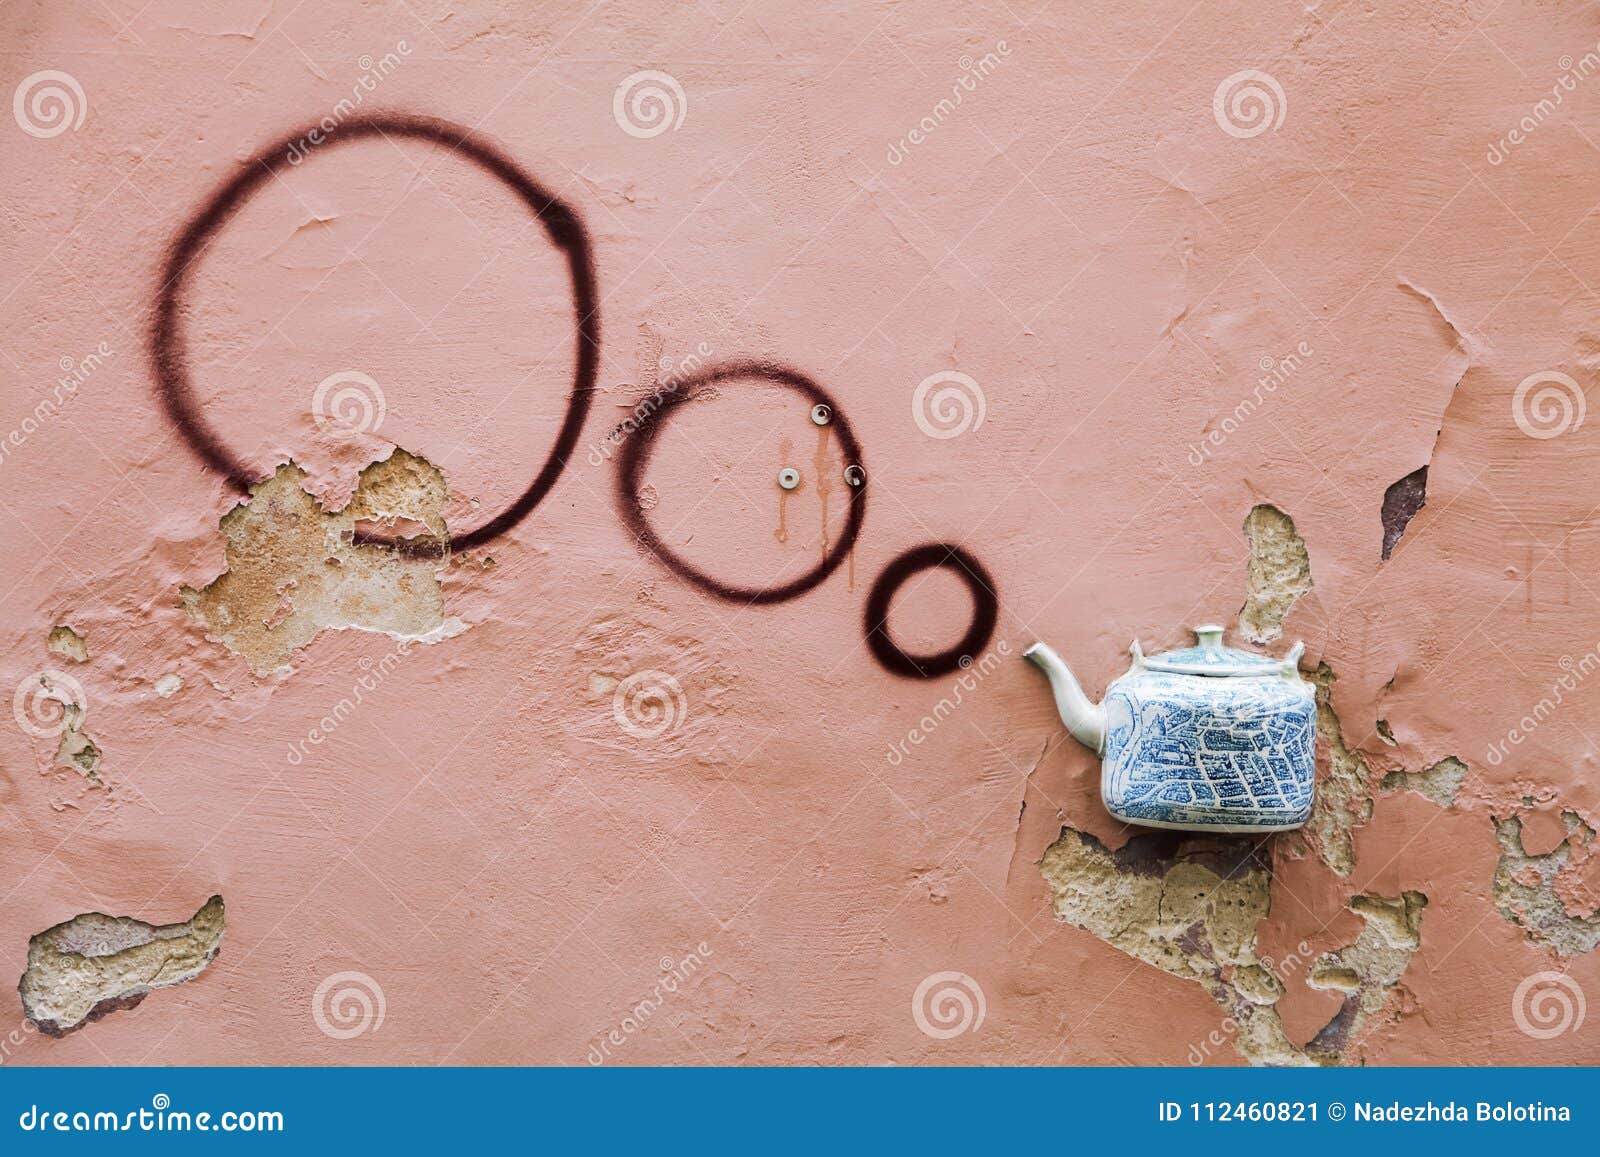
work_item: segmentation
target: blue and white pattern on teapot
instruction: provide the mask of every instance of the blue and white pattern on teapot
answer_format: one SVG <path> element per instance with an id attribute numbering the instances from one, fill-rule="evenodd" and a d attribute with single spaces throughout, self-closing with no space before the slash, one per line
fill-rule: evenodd
<path id="1" fill-rule="evenodd" d="M 1300 644 L 1281 660 L 1221 646 L 1221 627 L 1197 627 L 1199 645 L 1146 658 L 1135 641 L 1132 668 L 1112 683 L 1102 705 L 1090 703 L 1066 664 L 1047 646 L 1037 643 L 1024 654 L 1049 675 L 1060 715 L 1074 736 L 1102 756 L 1102 801 L 1114 817 L 1141 825 L 1219 832 L 1277 831 L 1299 827 L 1307 821 L 1313 807 L 1316 735 L 1314 690 L 1299 674 Z"/>

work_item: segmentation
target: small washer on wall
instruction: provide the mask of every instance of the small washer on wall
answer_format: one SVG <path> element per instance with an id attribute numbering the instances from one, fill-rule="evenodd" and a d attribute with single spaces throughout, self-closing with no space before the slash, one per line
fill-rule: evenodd
<path id="1" fill-rule="evenodd" d="M 980 564 L 958 544 L 934 543 L 918 547 L 893 560 L 875 580 L 866 605 L 865 622 L 867 643 L 882 666 L 892 673 L 913 678 L 932 678 L 965 667 L 987 646 L 998 620 L 998 602 L 993 582 Z M 898 645 L 889 634 L 887 619 L 893 597 L 904 583 L 919 572 L 939 568 L 951 569 L 966 583 L 974 601 L 973 619 L 964 637 L 951 647 L 929 656 L 913 656 Z"/>

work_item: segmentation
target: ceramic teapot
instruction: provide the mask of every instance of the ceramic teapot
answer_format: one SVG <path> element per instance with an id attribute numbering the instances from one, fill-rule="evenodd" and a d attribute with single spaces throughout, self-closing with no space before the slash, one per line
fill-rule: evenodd
<path id="1" fill-rule="evenodd" d="M 1047 674 L 1062 721 L 1076 739 L 1102 757 L 1101 798 L 1112 815 L 1130 824 L 1225 833 L 1267 832 L 1301 827 L 1312 810 L 1315 755 L 1315 700 L 1313 686 L 1301 677 L 1297 664 L 1305 647 L 1298 642 L 1284 658 L 1276 659 L 1222 646 L 1223 627 L 1208 625 L 1195 628 L 1196 646 L 1146 657 L 1136 639 L 1131 646 L 1132 668 L 1109 685 L 1102 705 L 1090 702 L 1067 664 L 1047 645 L 1037 642 L 1023 654 Z"/>

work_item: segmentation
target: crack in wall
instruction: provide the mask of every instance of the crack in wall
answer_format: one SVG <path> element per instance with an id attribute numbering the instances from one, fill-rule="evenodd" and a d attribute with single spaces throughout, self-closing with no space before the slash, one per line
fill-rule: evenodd
<path id="1" fill-rule="evenodd" d="M 221 896 L 212 896 L 189 921 L 158 927 L 130 917 L 113 917 L 97 912 L 81 914 L 30 938 L 27 967 L 18 984 L 25 1016 L 45 1034 L 60 1037 L 116 1010 L 136 1007 L 151 991 L 188 981 L 198 975 L 217 955 L 224 932 L 224 905 Z"/>

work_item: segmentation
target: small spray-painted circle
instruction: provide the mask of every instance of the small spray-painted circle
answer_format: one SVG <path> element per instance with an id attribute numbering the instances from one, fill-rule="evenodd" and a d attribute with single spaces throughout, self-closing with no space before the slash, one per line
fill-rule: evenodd
<path id="1" fill-rule="evenodd" d="M 845 459 L 859 463 L 862 453 L 847 420 L 825 391 L 805 374 L 781 364 L 763 361 L 735 361 L 708 366 L 682 382 L 654 411 L 645 415 L 617 457 L 617 503 L 620 516 L 636 539 L 678 576 L 718 598 L 749 604 L 769 604 L 785 601 L 813 589 L 827 579 L 853 550 L 865 516 L 866 486 L 855 486 L 848 492 L 845 526 L 817 566 L 789 582 L 769 587 L 750 587 L 722 582 L 689 563 L 660 540 L 638 498 L 642 482 L 659 430 L 676 411 L 703 389 L 752 379 L 796 391 L 811 407 L 828 406 L 831 426 L 838 436 Z"/>
<path id="2" fill-rule="evenodd" d="M 799 486 L 801 479 L 799 472 L 793 468 L 785 468 L 780 470 L 777 476 L 778 486 L 787 491 L 792 491 Z"/>
<path id="3" fill-rule="evenodd" d="M 998 602 L 993 582 L 979 563 L 958 544 L 935 543 L 918 547 L 893 560 L 876 579 L 866 604 L 865 623 L 867 643 L 881 665 L 892 673 L 913 678 L 931 678 L 957 670 L 977 656 L 989 642 L 998 620 Z M 887 619 L 893 598 L 903 584 L 919 572 L 938 568 L 952 569 L 966 584 L 974 602 L 973 621 L 963 638 L 953 646 L 930 656 L 914 656 L 895 643 L 888 630 Z"/>
<path id="4" fill-rule="evenodd" d="M 288 166 L 299 164 L 290 157 L 308 138 L 319 139 L 323 150 L 369 138 L 410 138 L 447 148 L 496 178 L 515 193 L 541 223 L 551 244 L 566 256 L 572 285 L 576 348 L 574 381 L 557 441 L 530 486 L 505 509 L 475 529 L 451 535 L 449 547 L 466 550 L 499 536 L 531 512 L 549 491 L 565 467 L 580 434 L 596 385 L 600 335 L 596 280 L 590 241 L 577 212 L 545 189 L 501 149 L 463 126 L 421 115 L 375 114 L 351 117 L 330 133 L 315 125 L 299 129 L 254 154 L 240 165 L 238 173 L 213 193 L 175 238 L 168 252 L 153 313 L 150 346 L 160 397 L 171 420 L 202 461 L 242 492 L 258 479 L 206 422 L 194 397 L 182 325 L 190 276 L 206 246 L 256 193 Z M 438 552 L 445 545 L 364 537 L 362 541 L 387 543 L 409 551 Z"/>

